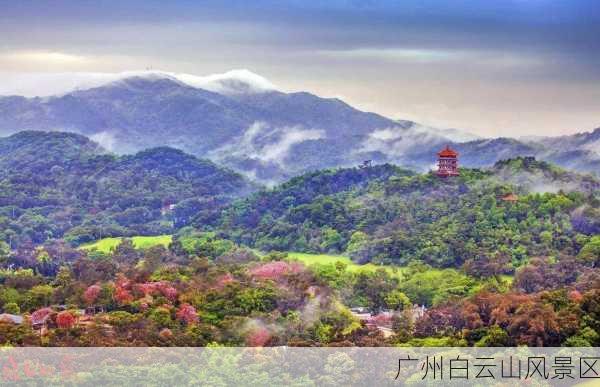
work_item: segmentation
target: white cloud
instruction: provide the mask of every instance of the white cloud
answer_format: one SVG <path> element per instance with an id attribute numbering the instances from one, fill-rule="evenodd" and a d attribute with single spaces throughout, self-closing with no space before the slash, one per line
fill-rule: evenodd
<path id="1" fill-rule="evenodd" d="M 258 92 L 263 91 L 274 90 L 277 88 L 272 83 L 265 78 L 246 69 L 232 70 L 222 74 L 214 74 L 206 76 L 197 76 L 189 74 L 173 73 L 168 73 L 179 80 L 189 85 L 200 88 L 224 94 L 232 94 L 248 92 Z"/>
<path id="2" fill-rule="evenodd" d="M 0 73 L 0 95 L 18 95 L 27 97 L 61 95 L 79 89 L 87 89 L 104 85 L 131 77 L 137 76 L 146 77 L 167 77 L 181 82 L 190 86 L 224 94 L 231 94 L 261 92 L 276 89 L 275 85 L 263 77 L 248 70 L 230 70 L 222 74 L 215 74 L 204 76 L 199 76 L 190 74 L 161 71 L 131 71 L 116 73 L 72 72 L 44 73 Z M 49 54 L 52 59 L 70 60 L 69 56 L 55 53 Z M 34 57 L 45 54 L 33 53 Z M 71 60 L 76 60 L 74 56 Z"/>
<path id="3" fill-rule="evenodd" d="M 230 144 L 215 151 L 214 154 L 217 158 L 222 158 L 228 156 L 247 157 L 267 163 L 274 163 L 283 166 L 288 155 L 292 147 L 297 144 L 310 140 L 317 140 L 325 137 L 325 133 L 323 130 L 311 129 L 306 129 L 299 126 L 287 127 L 271 127 L 268 123 L 262 122 L 255 122 L 247 129 L 241 137 L 232 140 Z"/>
<path id="4" fill-rule="evenodd" d="M 259 154 L 255 155 L 259 158 L 266 161 L 282 162 L 286 157 L 292 147 L 297 144 L 310 140 L 316 140 L 324 137 L 324 132 L 320 130 L 308 129 L 302 129 L 298 127 L 292 127 L 290 128 L 283 128 L 281 135 L 278 141 L 264 146 Z"/>
<path id="5" fill-rule="evenodd" d="M 368 138 L 362 145 L 360 152 L 370 152 L 377 151 L 394 158 L 401 158 L 405 153 L 413 151 L 418 147 L 446 141 L 451 142 L 465 142 L 482 138 L 473 134 L 455 129 L 438 129 L 415 123 L 408 128 L 402 127 L 393 127 L 377 129 L 370 133 Z"/>
<path id="6" fill-rule="evenodd" d="M 88 59 L 82 56 L 60 52 L 48 51 L 17 51 L 2 55 L 2 59 L 8 61 L 21 62 L 19 61 L 30 62 L 39 62 L 47 65 L 52 64 L 65 65 L 76 64 L 80 64 L 88 62 Z"/>
<path id="7" fill-rule="evenodd" d="M 92 141 L 96 142 L 102 146 L 105 150 L 112 151 L 116 142 L 115 136 L 113 134 L 106 131 L 104 131 L 92 135 L 90 138 Z"/>
<path id="8" fill-rule="evenodd" d="M 600 138 L 599 140 L 593 141 L 584 145 L 582 148 L 596 153 L 600 155 Z"/>
<path id="9" fill-rule="evenodd" d="M 422 125 L 415 124 L 407 128 L 399 127 L 380 128 L 371 132 L 368 138 L 362 145 L 360 152 L 373 152 L 377 151 L 393 158 L 400 158 L 409 151 L 414 151 L 416 148 L 425 144 L 429 144 L 447 140 L 447 138 L 442 135 L 436 130 Z"/>

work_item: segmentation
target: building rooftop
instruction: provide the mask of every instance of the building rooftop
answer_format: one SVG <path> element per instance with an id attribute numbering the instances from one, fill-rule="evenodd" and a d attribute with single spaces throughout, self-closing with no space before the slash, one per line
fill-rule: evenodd
<path id="1" fill-rule="evenodd" d="M 441 157 L 456 157 L 458 156 L 458 152 L 457 152 L 452 149 L 447 145 L 446 144 L 446 148 L 439 152 L 438 151 L 438 156 Z"/>

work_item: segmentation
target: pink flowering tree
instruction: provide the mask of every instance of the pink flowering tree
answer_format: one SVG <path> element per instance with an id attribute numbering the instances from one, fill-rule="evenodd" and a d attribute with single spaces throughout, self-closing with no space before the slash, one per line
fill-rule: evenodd
<path id="1" fill-rule="evenodd" d="M 198 315 L 196 309 L 191 305 L 187 303 L 183 303 L 180 307 L 176 313 L 177 319 L 183 322 L 188 325 L 198 322 Z"/>
<path id="2" fill-rule="evenodd" d="M 36 310 L 32 313 L 30 317 L 32 324 L 36 324 L 41 322 L 49 316 L 53 311 L 51 308 L 47 307 Z"/>
<path id="3" fill-rule="evenodd" d="M 263 327 L 256 327 L 247 335 L 246 340 L 246 345 L 254 347 L 261 347 L 266 345 L 271 338 L 271 334 L 267 328 Z"/>
<path id="4" fill-rule="evenodd" d="M 100 294 L 102 289 L 99 285 L 90 285 L 86 290 L 83 295 L 84 301 L 89 305 L 93 305 L 97 300 Z"/>
<path id="5" fill-rule="evenodd" d="M 158 282 L 149 282 L 135 285 L 135 291 L 144 295 L 142 296 L 156 295 L 160 294 L 167 298 L 168 300 L 172 302 L 176 300 L 178 295 L 177 291 L 171 284 L 166 281 L 162 281 Z"/>
<path id="6" fill-rule="evenodd" d="M 298 272 L 302 271 L 302 265 L 298 263 L 290 263 L 282 261 L 274 261 L 256 267 L 250 270 L 250 274 L 255 278 L 276 280 L 288 274 L 298 273 Z"/>

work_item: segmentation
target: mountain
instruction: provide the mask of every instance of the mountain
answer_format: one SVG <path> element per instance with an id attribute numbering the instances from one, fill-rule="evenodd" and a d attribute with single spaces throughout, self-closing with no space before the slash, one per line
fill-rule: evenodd
<path id="1" fill-rule="evenodd" d="M 527 192 L 550 192 L 555 193 L 560 191 L 567 192 L 580 192 L 589 194 L 600 190 L 600 180 L 590 175 L 584 175 L 565 170 L 549 163 L 537 160 L 532 157 L 518 157 L 513 159 L 503 160 L 496 163 L 492 169 L 495 177 L 502 181 L 518 186 Z"/>
<path id="2" fill-rule="evenodd" d="M 456 129 L 437 129 L 409 121 L 392 120 L 377 114 L 360 111 L 336 98 L 324 98 L 305 92 L 286 93 L 279 91 L 265 79 L 249 72 L 240 72 L 208 77 L 151 72 L 131 74 L 94 87 L 70 91 L 61 95 L 29 98 L 17 96 L 0 97 L 0 134 L 7 135 L 21 130 L 66 131 L 84 134 L 111 151 L 123 154 L 159 146 L 169 146 L 228 166 L 261 182 L 276 183 L 305 172 L 324 168 L 356 165 L 364 160 L 372 160 L 376 163 L 391 162 L 424 172 L 434 166 L 436 152 L 447 143 L 461 151 L 461 165 L 468 167 L 490 166 L 500 159 L 519 156 L 535 156 L 573 169 L 594 172 L 600 163 L 597 134 L 584 134 L 566 139 L 542 139 L 538 141 L 507 139 L 484 139 Z"/>
<path id="3" fill-rule="evenodd" d="M 108 153 L 96 143 L 81 135 L 70 133 L 28 131 L 0 139 L 0 222 L 2 226 L 2 238 L 10 241 L 13 246 L 28 242 L 40 243 L 49 238 L 64 237 L 74 243 L 80 243 L 111 235 L 146 234 L 153 235 L 170 232 L 189 223 L 191 217 L 202 213 L 208 219 L 234 198 L 246 195 L 255 189 L 244 177 L 230 170 L 219 167 L 210 161 L 199 159 L 180 150 L 166 147 L 153 148 L 131 155 L 118 156 Z"/>
<path id="4" fill-rule="evenodd" d="M 537 139 L 537 143 L 541 145 L 544 149 L 539 155 L 547 160 L 569 169 L 598 174 L 600 170 L 600 127 L 591 132 L 578 133 L 573 135 L 554 137 L 543 137 Z"/>
<path id="5" fill-rule="evenodd" d="M 369 167 L 318 171 L 295 178 L 289 182 L 232 203 L 213 226 L 223 236 L 264 251 L 276 250 L 349 255 L 360 263 L 394 264 L 405 265 L 417 259 L 437 267 L 458 267 L 470 261 L 501 259 L 516 266 L 533 256 L 576 255 L 581 246 L 580 242 L 600 231 L 600 213 L 597 209 L 600 198 L 600 181 L 591 177 L 581 176 L 529 157 L 500 161 L 490 170 L 462 169 L 459 177 L 442 179 L 433 173 L 417 174 L 387 165 Z M 550 192 L 539 195 L 542 183 L 551 188 Z M 197 226 L 206 227 L 202 221 Z"/>
<path id="6" fill-rule="evenodd" d="M 88 139 L 87 137 L 72 133 L 25 131 L 0 139 L 0 176 L 16 172 L 25 173 L 31 173 L 35 171 L 49 171 L 54 165 L 68 166 L 74 164 L 80 164 L 85 160 L 107 153 L 100 145 Z"/>

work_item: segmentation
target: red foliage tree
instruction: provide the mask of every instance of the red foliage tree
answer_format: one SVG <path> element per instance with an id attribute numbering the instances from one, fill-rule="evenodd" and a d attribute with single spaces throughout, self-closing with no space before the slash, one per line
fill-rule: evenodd
<path id="1" fill-rule="evenodd" d="M 99 296 L 101 291 L 101 287 L 98 285 L 90 285 L 86 290 L 83 295 L 84 300 L 88 305 L 92 305 L 95 303 Z"/>
<path id="2" fill-rule="evenodd" d="M 56 319 L 57 326 L 60 328 L 66 329 L 71 328 L 74 326 L 75 322 L 75 318 L 71 312 L 67 311 L 62 311 L 57 314 Z"/>
<path id="3" fill-rule="evenodd" d="M 551 305 L 544 302 L 539 293 L 533 295 L 513 293 L 503 294 L 483 293 L 462 304 L 462 318 L 466 328 L 471 329 L 496 325 L 505 331 L 510 337 L 512 342 L 518 345 L 539 346 L 555 346 L 560 345 L 561 339 L 569 332 L 573 330 L 573 325 L 576 325 L 576 316 L 566 312 L 557 314 Z"/>
<path id="4" fill-rule="evenodd" d="M 114 293 L 114 300 L 120 305 L 124 305 L 129 303 L 133 301 L 133 297 L 129 291 L 125 288 L 121 286 L 117 286 Z"/>

